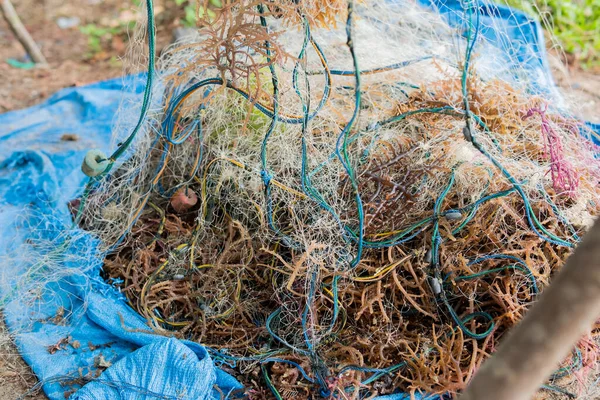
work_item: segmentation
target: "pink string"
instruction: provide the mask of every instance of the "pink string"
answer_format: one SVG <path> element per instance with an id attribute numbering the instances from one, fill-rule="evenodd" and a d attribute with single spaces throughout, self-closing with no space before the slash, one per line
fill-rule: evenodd
<path id="1" fill-rule="evenodd" d="M 591 335 L 587 334 L 578 342 L 577 346 L 580 350 L 581 354 L 581 368 L 573 372 L 573 374 L 579 383 L 578 391 L 580 395 L 587 384 L 589 375 L 593 372 L 598 361 L 600 349 Z"/>
<path id="2" fill-rule="evenodd" d="M 528 110 L 523 119 L 527 119 L 538 113 L 541 119 L 541 132 L 544 142 L 544 156 L 550 158 L 550 171 L 554 188 L 557 192 L 567 194 L 573 198 L 579 185 L 579 178 L 576 172 L 570 163 L 565 158 L 561 138 L 552 127 L 546 113 L 546 108 L 535 107 Z"/>

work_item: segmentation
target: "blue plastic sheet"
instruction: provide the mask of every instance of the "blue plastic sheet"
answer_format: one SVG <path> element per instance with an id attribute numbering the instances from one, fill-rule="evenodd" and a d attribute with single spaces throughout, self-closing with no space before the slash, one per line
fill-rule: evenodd
<path id="1" fill-rule="evenodd" d="M 64 391 L 80 389 L 72 394 L 73 399 L 126 399 L 153 398 L 176 399 L 205 399 L 216 398 L 240 388 L 240 384 L 228 374 L 217 368 L 204 348 L 195 343 L 153 335 L 142 318 L 126 305 L 121 295 L 99 276 L 102 264 L 94 238 L 72 225 L 67 203 L 81 194 L 85 178 L 79 167 L 87 150 L 93 148 L 108 149 L 114 116 L 123 97 L 138 98 L 143 88 L 134 76 L 61 91 L 39 106 L 0 115 L 0 227 L 1 299 L 8 299 L 4 312 L 6 322 L 23 357 L 39 378 L 48 397 L 53 400 L 64 399 Z M 539 25 L 521 13 L 502 7 L 479 7 L 485 27 L 482 33 L 500 55 L 535 75 L 535 84 L 540 91 L 551 93 L 554 86 L 548 69 Z M 23 301 L 22 279 L 35 279 L 35 274 L 61 276 L 33 301 Z M 461 2 L 420 0 L 423 5 L 436 9 L 446 17 L 450 25 L 459 26 L 464 23 Z M 34 244 L 41 240 L 53 243 L 57 254 L 41 253 Z M 402 400 L 407 398 L 404 393 L 382 397 L 381 400 Z M 40 259 L 52 260 L 51 267 L 36 268 Z M 76 134 L 79 139 L 73 142 L 64 134 Z M 69 338 L 67 343 L 60 344 L 64 338 Z M 97 373 L 107 367 L 99 378 Z"/>

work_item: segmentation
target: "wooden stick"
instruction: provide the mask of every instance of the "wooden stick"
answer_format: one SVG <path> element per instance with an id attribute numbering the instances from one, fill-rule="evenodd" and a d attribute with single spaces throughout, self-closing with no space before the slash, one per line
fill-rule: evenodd
<path id="1" fill-rule="evenodd" d="M 0 0 L 0 4 L 2 8 L 5 19 L 9 25 L 14 34 L 30 56 L 33 61 L 38 64 L 47 64 L 47 61 L 39 48 L 21 21 L 10 0 Z"/>
<path id="2" fill-rule="evenodd" d="M 600 315 L 600 220 L 598 220 L 586 235 L 581 243 L 567 261 L 566 265 L 540 297 L 540 299 L 525 316 L 523 321 L 512 331 L 500 346 L 498 352 L 488 360 L 459 399 L 464 400 L 530 400 L 537 390 L 565 358 L 577 341 L 589 330 Z"/>

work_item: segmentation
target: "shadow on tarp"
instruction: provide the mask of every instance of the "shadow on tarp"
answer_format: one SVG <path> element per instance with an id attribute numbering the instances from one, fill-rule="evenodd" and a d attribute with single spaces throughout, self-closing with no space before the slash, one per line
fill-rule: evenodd
<path id="1" fill-rule="evenodd" d="M 100 277 L 102 262 L 95 239 L 72 225 L 67 203 L 81 194 L 86 179 L 79 169 L 86 151 L 93 148 L 108 149 L 115 116 L 122 100 L 139 100 L 144 84 L 143 77 L 127 77 L 86 86 L 62 90 L 42 104 L 31 108 L 0 115 L 0 295 L 5 304 L 4 316 L 20 352 L 39 379 L 47 396 L 53 400 L 64 400 L 64 393 L 74 389 L 71 399 L 203 399 L 218 398 L 242 387 L 234 378 L 217 368 L 204 348 L 195 343 L 153 335 L 142 318 L 127 306 L 122 295 Z M 540 71 L 539 87 L 554 88 L 546 63 L 539 26 L 519 12 L 495 13 L 480 9 L 489 18 L 501 19 L 502 24 L 488 23 L 488 27 L 517 24 L 518 28 L 508 29 L 516 43 L 527 43 L 517 46 L 498 45 L 499 51 L 525 52 L 515 59 Z M 454 1 L 420 1 L 436 7 L 455 25 L 459 3 Z M 26 292 L 28 280 L 43 279 L 49 275 L 57 278 L 36 296 Z M 52 243 L 54 250 L 41 250 L 34 245 L 40 241 Z M 402 400 L 408 398 L 403 393 L 379 398 L 383 400 Z M 494 35 L 488 29 L 484 36 L 493 42 Z M 64 134 L 77 135 L 78 140 L 74 140 Z M 507 54 L 512 61 L 516 54 Z"/>

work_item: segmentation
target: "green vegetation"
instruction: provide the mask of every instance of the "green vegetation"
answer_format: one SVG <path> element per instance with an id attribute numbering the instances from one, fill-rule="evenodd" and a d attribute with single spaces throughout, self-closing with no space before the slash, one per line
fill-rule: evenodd
<path id="1" fill-rule="evenodd" d="M 546 29 L 550 31 L 565 51 L 575 56 L 583 68 L 600 68 L 600 0 L 507 0 L 509 5 L 523 10 L 531 15 L 541 19 Z"/>
<path id="2" fill-rule="evenodd" d="M 195 26 L 196 22 L 196 8 L 194 0 L 174 0 L 175 4 L 180 7 L 183 6 L 183 14 L 180 20 L 183 26 L 187 27 L 191 27 Z"/>
<path id="3" fill-rule="evenodd" d="M 216 15 L 215 11 L 224 6 L 221 0 L 209 0 L 209 7 L 197 7 L 197 2 L 194 0 L 174 0 L 175 4 L 180 7 L 183 6 L 183 14 L 180 19 L 183 26 L 188 27 L 192 27 L 196 26 L 198 19 L 203 19 L 207 17 L 210 20 L 215 19 Z"/>
<path id="4" fill-rule="evenodd" d="M 115 27 L 104 27 L 94 24 L 87 24 L 87 25 L 80 27 L 80 31 L 87 36 L 88 39 L 89 57 L 99 53 L 103 50 L 105 44 L 109 41 L 116 35 L 120 35 L 126 32 L 126 27 L 119 26 Z"/>

